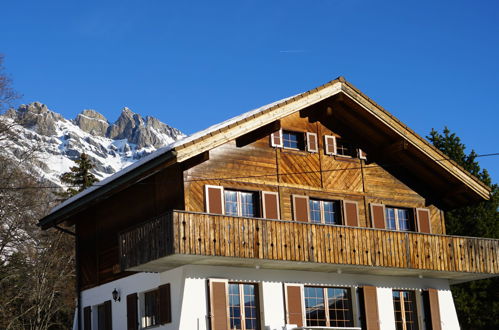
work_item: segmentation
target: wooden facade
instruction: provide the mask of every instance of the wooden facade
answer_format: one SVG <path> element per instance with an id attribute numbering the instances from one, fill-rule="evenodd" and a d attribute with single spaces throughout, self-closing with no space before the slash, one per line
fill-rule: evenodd
<path id="1" fill-rule="evenodd" d="M 219 257 L 254 260 L 321 265 L 348 265 L 400 271 L 404 269 L 431 271 L 433 276 L 444 278 L 459 277 L 458 273 L 481 274 L 485 277 L 497 274 L 497 249 L 498 241 L 446 236 L 444 210 L 488 199 L 489 189 L 344 80 L 338 79 L 313 90 L 272 105 L 216 128 L 186 139 L 168 151 L 168 160 L 140 172 L 148 163 L 137 168 L 137 175 L 128 181 L 124 180 L 104 193 L 92 192 L 89 198 L 72 209 L 70 202 L 40 222 L 43 228 L 65 221 L 76 226 L 80 288 L 85 289 L 97 286 L 145 269 L 155 260 L 163 260 L 162 269 L 186 263 L 186 258 L 178 260 L 167 256 Z M 223 189 L 244 192 L 254 192 L 259 210 L 255 217 L 224 217 Z M 339 202 L 341 216 L 336 225 L 309 224 L 308 199 Z M 385 207 L 406 209 L 410 214 L 410 232 L 385 230 Z M 303 138 L 301 148 L 285 148 L 282 131 L 294 132 Z M 348 140 L 356 151 L 348 157 L 337 152 L 340 140 Z M 218 205 L 209 206 L 207 187 L 220 192 L 216 197 Z M 298 200 L 304 206 L 297 212 Z"/>

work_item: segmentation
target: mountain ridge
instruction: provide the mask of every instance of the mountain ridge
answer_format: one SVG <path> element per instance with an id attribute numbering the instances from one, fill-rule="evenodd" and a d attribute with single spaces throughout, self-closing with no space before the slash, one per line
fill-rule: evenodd
<path id="1" fill-rule="evenodd" d="M 20 162 L 27 153 L 34 156 L 31 162 L 26 166 L 26 170 L 43 181 L 47 181 L 62 187 L 59 179 L 63 172 L 67 172 L 81 153 L 86 153 L 94 165 L 94 175 L 101 180 L 128 166 L 158 149 L 185 137 L 181 131 L 166 124 L 151 116 L 143 117 L 125 106 L 116 121 L 112 123 L 104 116 L 95 110 L 91 109 L 84 109 L 73 119 L 66 119 L 62 115 L 51 110 L 44 104 L 40 102 L 31 103 L 7 110 L 4 114 L 0 115 L 0 119 L 10 127 L 11 133 L 8 140 L 4 140 L 0 145 L 0 154 Z"/>

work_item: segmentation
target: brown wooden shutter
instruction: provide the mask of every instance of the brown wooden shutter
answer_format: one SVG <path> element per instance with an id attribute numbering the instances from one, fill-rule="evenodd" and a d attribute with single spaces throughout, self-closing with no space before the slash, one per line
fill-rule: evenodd
<path id="1" fill-rule="evenodd" d="M 162 324 L 170 323 L 171 321 L 171 294 L 170 283 L 168 283 L 158 287 L 159 295 L 159 323 Z"/>
<path id="2" fill-rule="evenodd" d="M 296 221 L 308 222 L 309 220 L 309 198 L 308 196 L 298 195 L 292 195 L 293 209 L 293 219 Z"/>
<path id="3" fill-rule="evenodd" d="M 350 226 L 355 226 L 355 227 L 359 226 L 359 222 L 358 203 L 355 201 L 349 201 L 345 200 L 344 202 L 343 200 L 343 209 L 345 217 L 345 225 Z"/>
<path id="4" fill-rule="evenodd" d="M 206 212 L 216 214 L 224 214 L 224 206 L 223 191 L 223 187 L 219 186 L 207 185 L 205 187 L 205 196 Z"/>
<path id="5" fill-rule="evenodd" d="M 280 130 L 271 134 L 270 139 L 270 143 L 272 147 L 283 147 L 282 130 Z"/>
<path id="6" fill-rule="evenodd" d="M 127 329 L 130 330 L 137 330 L 138 328 L 138 311 L 137 302 L 138 300 L 137 293 L 133 293 L 126 296 L 127 310 Z"/>
<path id="7" fill-rule="evenodd" d="M 415 210 L 416 216 L 417 228 L 419 232 L 427 233 L 431 233 L 431 228 L 430 213 L 429 209 L 423 208 L 418 208 Z"/>
<path id="8" fill-rule="evenodd" d="M 280 219 L 279 208 L 279 196 L 277 192 L 272 192 L 262 191 L 262 202 L 263 218 L 270 219 Z"/>
<path id="9" fill-rule="evenodd" d="M 286 311 L 286 324 L 294 324 L 300 327 L 304 325 L 303 297 L 302 296 L 302 285 L 285 284 L 285 289 Z"/>
<path id="10" fill-rule="evenodd" d="M 431 329 L 434 330 L 441 330 L 441 322 L 439 304 L 438 294 L 438 290 L 434 289 L 429 289 L 424 291 L 423 292 L 423 293 L 427 293 L 428 297 L 430 313 L 431 325 Z"/>
<path id="11" fill-rule="evenodd" d="M 210 309 L 211 325 L 211 329 L 216 330 L 229 330 L 228 303 L 228 283 L 226 280 L 214 279 L 209 279 L 210 299 Z"/>
<path id="12" fill-rule="evenodd" d="M 370 204 L 371 210 L 371 216 L 372 226 L 373 228 L 384 229 L 385 227 L 385 206 L 381 204 Z"/>
<path id="13" fill-rule="evenodd" d="M 317 134 L 315 133 L 308 132 L 306 133 L 307 143 L 307 151 L 310 152 L 317 153 L 318 151 L 318 145 Z"/>
<path id="14" fill-rule="evenodd" d="M 91 306 L 88 306 L 83 309 L 83 322 L 84 320 L 83 329 L 86 330 L 91 330 L 92 328 L 92 321 Z"/>
<path id="15" fill-rule="evenodd" d="M 325 154 L 329 155 L 333 155 L 337 154 L 336 139 L 334 136 L 325 135 L 324 138 L 324 140 Z"/>
<path id="16" fill-rule="evenodd" d="M 104 302 L 105 319 L 104 324 L 105 322 L 105 329 L 108 330 L 112 330 L 112 304 L 111 300 L 107 300 L 109 301 Z"/>
<path id="17" fill-rule="evenodd" d="M 364 286 L 363 289 L 364 306 L 365 324 L 367 330 L 380 330 L 379 313 L 377 299 L 376 287 L 370 286 Z"/>

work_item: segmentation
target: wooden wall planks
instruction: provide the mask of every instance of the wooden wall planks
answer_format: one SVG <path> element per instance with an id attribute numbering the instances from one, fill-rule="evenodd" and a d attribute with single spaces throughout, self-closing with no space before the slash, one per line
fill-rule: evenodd
<path id="1" fill-rule="evenodd" d="M 152 221 L 122 234 L 123 250 L 130 253 L 123 256 L 123 268 L 136 266 L 169 254 L 176 254 L 229 257 L 306 262 L 413 269 L 452 272 L 456 271 L 489 274 L 499 274 L 498 256 L 499 240 L 425 234 L 410 232 L 399 232 L 367 228 L 322 225 L 274 220 L 222 216 L 180 211 L 173 211 Z M 142 246 L 133 246 L 134 242 L 148 242 L 148 251 L 144 254 Z M 168 244 L 161 243 L 166 237 L 170 240 Z M 159 227 L 159 222 L 165 223 Z M 158 229 L 150 230 L 153 226 Z"/>
<path id="2" fill-rule="evenodd" d="M 317 198 L 358 201 L 359 210 L 359 224 L 363 227 L 371 227 L 369 203 L 380 203 L 391 206 L 412 208 L 425 207 L 430 209 L 432 233 L 444 233 L 442 214 L 438 208 L 432 205 L 426 205 L 426 200 L 390 173 L 390 167 L 381 167 L 374 163 L 366 165 L 365 161 L 359 159 L 325 155 L 323 135 L 341 136 L 319 122 L 312 123 L 306 118 L 301 118 L 298 112 L 281 120 L 281 128 L 295 131 L 318 133 L 319 153 L 270 147 L 270 137 L 263 138 L 240 148 L 232 141 L 210 151 L 209 160 L 185 170 L 184 174 L 185 210 L 196 212 L 205 212 L 204 189 L 205 184 L 219 185 L 229 188 L 244 190 L 264 191 L 279 191 L 281 219 L 292 220 L 291 194 L 299 194 Z"/>

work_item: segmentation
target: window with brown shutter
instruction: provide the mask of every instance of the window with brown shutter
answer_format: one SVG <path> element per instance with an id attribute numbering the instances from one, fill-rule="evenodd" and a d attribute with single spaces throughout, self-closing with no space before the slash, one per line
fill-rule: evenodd
<path id="1" fill-rule="evenodd" d="M 262 211 L 263 218 L 270 219 L 280 219 L 279 204 L 279 196 L 277 192 L 272 192 L 262 191 L 261 195 L 262 195 Z"/>
<path id="2" fill-rule="evenodd" d="M 91 306 L 88 306 L 83 309 L 83 322 L 84 320 L 83 329 L 86 330 L 91 330 L 92 328 Z"/>
<path id="3" fill-rule="evenodd" d="M 159 299 L 158 298 L 159 304 L 159 324 L 164 324 L 172 322 L 171 299 L 171 294 L 170 283 L 168 283 L 158 287 Z"/>
<path id="4" fill-rule="evenodd" d="M 280 130 L 271 134 L 270 139 L 270 143 L 272 147 L 283 147 L 282 130 Z"/>
<path id="5" fill-rule="evenodd" d="M 127 295 L 126 299 L 127 307 L 127 329 L 130 330 L 137 330 L 138 328 L 138 308 L 137 304 L 138 298 L 137 293 L 135 293 Z"/>
<path id="6" fill-rule="evenodd" d="M 317 134 L 315 133 L 308 132 L 306 133 L 307 147 L 307 151 L 310 152 L 317 153 L 318 151 L 318 145 Z"/>
<path id="7" fill-rule="evenodd" d="M 112 309 L 111 300 L 108 300 L 102 304 L 97 306 L 97 320 L 98 330 L 112 330 Z"/>
<path id="8" fill-rule="evenodd" d="M 440 314 L 438 294 L 438 290 L 429 288 L 431 289 L 423 290 L 423 299 L 425 307 L 425 313 L 427 313 L 426 318 L 426 325 L 428 329 L 435 330 L 441 330 L 441 319 Z"/>
<path id="9" fill-rule="evenodd" d="M 324 142 L 325 154 L 330 155 L 336 155 L 337 151 L 336 144 L 336 137 L 327 135 L 324 135 Z"/>
<path id="10" fill-rule="evenodd" d="M 358 150 L 358 158 L 361 159 L 365 160 L 367 159 L 367 155 L 366 154 L 363 150 L 359 149 Z"/>
<path id="11" fill-rule="evenodd" d="M 343 200 L 343 204 L 345 219 L 345 225 L 350 226 L 358 227 L 359 225 L 359 220 L 358 203 L 355 201 L 351 201 L 345 200 L 344 202 Z"/>
<path id="12" fill-rule="evenodd" d="M 210 306 L 210 319 L 211 329 L 222 330 L 229 330 L 228 305 L 228 281 L 221 279 L 210 279 L 209 282 Z"/>
<path id="13" fill-rule="evenodd" d="M 223 187 L 210 185 L 205 185 L 205 205 L 207 213 L 220 214 L 224 214 L 223 191 Z"/>
<path id="14" fill-rule="evenodd" d="M 367 330 L 380 330 L 379 315 L 379 311 L 378 307 L 376 287 L 370 286 L 364 286 L 362 289 L 363 295 L 364 315 L 364 319 L 365 325 Z"/>
<path id="15" fill-rule="evenodd" d="M 385 206 L 382 204 L 375 204 L 371 203 L 370 206 L 372 226 L 373 228 L 384 229 L 385 227 Z"/>
<path id="16" fill-rule="evenodd" d="M 429 209 L 423 208 L 417 208 L 415 212 L 416 214 L 417 223 L 417 227 L 419 232 L 427 233 L 431 233 L 431 228 L 430 213 Z"/>
<path id="17" fill-rule="evenodd" d="M 309 200 L 308 196 L 298 195 L 292 195 L 293 213 L 293 219 L 296 221 L 308 222 L 309 220 Z"/>
<path id="18" fill-rule="evenodd" d="M 300 327 L 304 326 L 304 316 L 303 303 L 302 286 L 297 284 L 285 284 L 285 295 L 286 317 L 286 324 L 294 324 Z"/>

